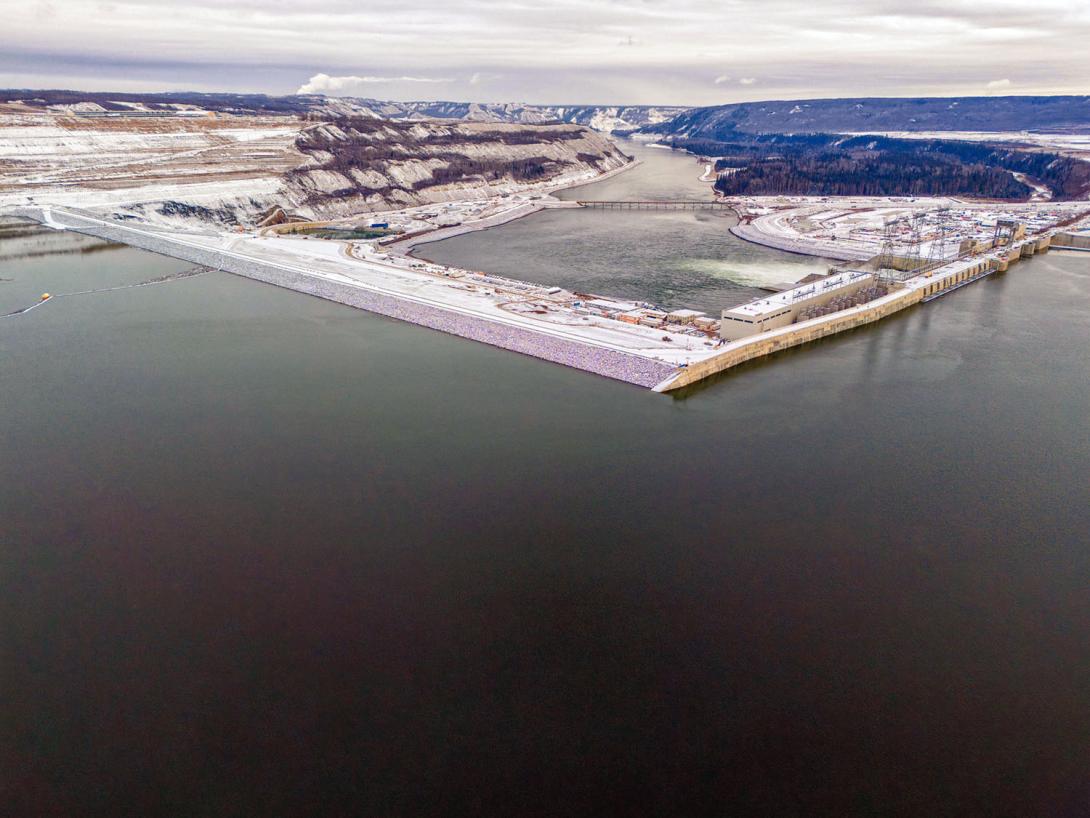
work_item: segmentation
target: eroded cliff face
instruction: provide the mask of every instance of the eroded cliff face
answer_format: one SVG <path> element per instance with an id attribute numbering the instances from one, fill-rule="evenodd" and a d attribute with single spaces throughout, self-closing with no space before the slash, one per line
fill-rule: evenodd
<path id="1" fill-rule="evenodd" d="M 358 116 L 333 118 L 319 122 L 297 117 L 140 118 L 129 116 L 97 120 L 41 113 L 0 114 L 0 207 L 34 202 L 78 207 L 149 221 L 180 224 L 255 225 L 278 207 L 296 217 L 320 219 L 458 199 L 474 199 L 585 181 L 630 161 L 608 137 L 581 126 L 557 123 L 539 125 L 473 122 L 385 120 Z"/>
<path id="2" fill-rule="evenodd" d="M 591 179 L 598 175 L 624 166 L 630 159 L 608 138 L 585 127 L 564 124 L 526 125 L 491 123 L 423 121 L 410 122 L 351 117 L 313 125 L 300 133 L 295 146 L 308 160 L 285 175 L 289 196 L 295 209 L 306 211 L 316 217 L 329 217 L 367 210 L 380 210 L 468 198 L 477 198 Z"/>
<path id="3" fill-rule="evenodd" d="M 0 206 L 36 201 L 166 221 L 193 221 L 192 214 L 212 215 L 211 221 L 228 224 L 246 221 L 250 215 L 268 208 L 284 195 L 283 175 L 306 159 L 295 149 L 295 140 L 305 123 L 293 117 L 143 118 L 124 116 L 111 119 L 93 119 L 44 113 L 0 114 Z"/>

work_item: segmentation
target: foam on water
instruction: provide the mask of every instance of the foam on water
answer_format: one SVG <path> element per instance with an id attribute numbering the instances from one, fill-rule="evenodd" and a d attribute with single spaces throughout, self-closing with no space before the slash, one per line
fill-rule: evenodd
<path id="1" fill-rule="evenodd" d="M 733 259 L 693 258 L 679 261 L 677 266 L 684 270 L 706 275 L 749 287 L 765 287 L 785 283 L 795 283 L 814 271 L 810 266 L 797 263 L 743 260 Z"/>

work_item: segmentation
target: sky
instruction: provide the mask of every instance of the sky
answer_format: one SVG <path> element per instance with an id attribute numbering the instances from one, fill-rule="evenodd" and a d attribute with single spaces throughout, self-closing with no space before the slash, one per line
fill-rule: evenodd
<path id="1" fill-rule="evenodd" d="M 400 0 L 184 0 L 15 0 L 5 5 L 0 26 L 0 87 L 135 91 L 176 90 L 261 92 L 279 95 L 306 92 L 400 100 L 516 101 L 543 104 L 637 104 L 708 105 L 749 100 L 830 97 L 1090 93 L 1090 0 L 760 0 Z"/>

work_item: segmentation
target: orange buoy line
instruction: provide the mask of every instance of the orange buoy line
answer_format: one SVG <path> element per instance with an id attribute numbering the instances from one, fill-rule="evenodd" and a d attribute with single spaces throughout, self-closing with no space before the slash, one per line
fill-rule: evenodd
<path id="1" fill-rule="evenodd" d="M 24 314 L 40 306 L 53 298 L 50 294 L 43 294 L 43 297 L 37 302 L 29 306 L 1 315 L 0 318 L 12 317 Z"/>
<path id="2" fill-rule="evenodd" d="M 179 273 L 138 283 L 105 288 L 67 293 L 52 294 L 47 292 L 41 295 L 39 301 L 29 306 L 1 315 L 0 318 L 12 317 L 24 314 L 36 308 L 49 301 L 59 298 L 82 295 L 104 293 L 113 291 L 168 283 L 185 278 L 201 275 L 211 271 L 207 268 L 201 267 L 196 267 Z"/>

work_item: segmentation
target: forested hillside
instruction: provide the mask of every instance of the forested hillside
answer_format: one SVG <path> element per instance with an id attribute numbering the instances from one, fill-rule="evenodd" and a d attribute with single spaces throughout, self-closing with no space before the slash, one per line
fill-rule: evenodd
<path id="1" fill-rule="evenodd" d="M 683 139 L 678 145 L 719 157 L 716 166 L 722 172 L 715 186 L 722 195 L 876 195 L 901 196 L 950 195 L 1009 200 L 1027 200 L 1034 191 L 1029 182 L 1049 188 L 1054 199 L 1082 199 L 1090 195 L 1090 163 L 1050 153 L 1003 146 L 945 140 L 915 140 L 868 136 L 809 135 L 756 137 L 728 142 Z"/>
<path id="2" fill-rule="evenodd" d="M 919 98 L 865 98 L 750 102 L 692 109 L 664 122 L 645 126 L 642 132 L 676 138 L 725 140 L 739 134 L 770 134 L 887 132 L 906 131 L 995 131 L 1090 132 L 1090 96 L 1008 96 L 1004 97 Z"/>

